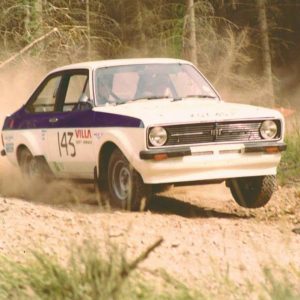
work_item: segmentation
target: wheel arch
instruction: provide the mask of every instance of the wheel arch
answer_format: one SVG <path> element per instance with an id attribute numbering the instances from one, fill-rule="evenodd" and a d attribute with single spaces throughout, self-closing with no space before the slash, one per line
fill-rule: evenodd
<path id="1" fill-rule="evenodd" d="M 120 149 L 115 143 L 111 141 L 108 141 L 104 143 L 100 149 L 98 156 L 98 175 L 99 179 L 101 182 L 105 182 L 107 177 L 107 174 L 109 159 L 114 149 Z"/>
<path id="2" fill-rule="evenodd" d="M 24 144 L 19 144 L 16 151 L 16 156 L 19 167 L 20 165 L 20 155 L 22 151 L 22 150 L 26 149 L 32 153 L 28 147 Z"/>
<path id="3" fill-rule="evenodd" d="M 20 166 L 20 162 L 21 154 L 22 150 L 23 150 L 27 149 L 31 154 L 34 157 L 42 164 L 43 164 L 46 169 L 47 167 L 47 171 L 49 174 L 53 174 L 47 161 L 44 155 L 34 155 L 29 147 L 24 144 L 19 144 L 16 151 L 16 155 L 18 166 Z"/>

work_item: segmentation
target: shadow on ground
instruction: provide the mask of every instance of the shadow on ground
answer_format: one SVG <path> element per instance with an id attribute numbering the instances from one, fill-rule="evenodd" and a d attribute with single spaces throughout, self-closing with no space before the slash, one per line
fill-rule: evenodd
<path id="1" fill-rule="evenodd" d="M 18 198 L 33 203 L 48 205 L 60 210 L 69 209 L 84 213 L 97 213 L 104 212 L 108 213 L 113 211 L 107 206 L 101 206 L 99 200 L 94 192 L 93 185 L 80 185 L 69 182 L 62 181 L 43 184 L 37 184 L 34 186 L 22 186 L 12 185 L 9 186 L 4 189 L 0 188 L 0 194 L 5 198 Z M 240 219 L 247 219 L 252 217 L 238 212 L 226 211 L 226 207 L 224 210 L 201 207 L 171 196 L 155 195 L 152 199 L 148 208 L 150 212 L 154 213 L 170 215 L 171 214 L 187 218 L 217 218 Z M 4 186 L 1 183 L 0 187 Z"/>
<path id="2" fill-rule="evenodd" d="M 184 217 L 189 218 L 217 218 L 240 219 L 248 219 L 253 217 L 236 213 L 222 211 L 216 210 L 209 208 L 202 207 L 171 197 L 162 196 L 157 194 L 152 200 L 149 206 L 149 210 L 154 213 L 167 214 L 173 214 Z"/>

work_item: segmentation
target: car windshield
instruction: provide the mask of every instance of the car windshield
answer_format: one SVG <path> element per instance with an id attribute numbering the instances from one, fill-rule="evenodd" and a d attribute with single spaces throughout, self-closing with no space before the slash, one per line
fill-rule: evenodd
<path id="1" fill-rule="evenodd" d="M 109 103 L 119 104 L 139 100 L 152 100 L 164 98 L 169 98 L 175 100 L 180 100 L 187 98 L 195 97 L 201 99 L 214 99 L 219 100 L 218 96 L 206 79 L 192 66 L 188 64 L 143 64 L 119 66 L 100 68 L 96 69 L 95 83 L 96 105 L 99 106 Z"/>

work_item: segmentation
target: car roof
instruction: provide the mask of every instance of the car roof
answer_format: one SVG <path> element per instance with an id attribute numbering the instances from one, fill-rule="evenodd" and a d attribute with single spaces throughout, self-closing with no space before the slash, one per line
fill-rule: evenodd
<path id="1" fill-rule="evenodd" d="M 103 67 L 107 67 L 124 65 L 145 64 L 153 64 L 157 63 L 159 64 L 178 63 L 191 64 L 191 62 L 185 60 L 168 58 L 132 58 L 130 59 L 119 59 L 107 60 L 91 61 L 73 64 L 68 65 L 57 68 L 51 71 L 49 74 L 57 72 L 66 70 L 79 69 L 94 69 Z"/>

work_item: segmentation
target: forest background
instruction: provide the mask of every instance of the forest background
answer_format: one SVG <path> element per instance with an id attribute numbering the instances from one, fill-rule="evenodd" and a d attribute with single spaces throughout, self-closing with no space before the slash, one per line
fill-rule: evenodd
<path id="1" fill-rule="evenodd" d="M 219 91 L 224 100 L 299 110 L 300 83 L 300 0 L 22 0 L 0 0 L 0 126 L 6 114 L 15 111 L 27 98 L 46 72 L 61 65 L 89 60 L 137 57 L 170 57 L 183 58 L 193 61 Z M 167 271 L 179 270 L 179 275 L 197 265 L 205 277 L 204 283 L 210 281 L 209 294 L 214 293 L 211 299 L 250 298 L 253 292 L 260 299 L 299 299 L 299 239 L 295 235 L 300 223 L 300 175 L 300 135 L 298 114 L 294 114 L 296 120 L 293 133 L 286 137 L 287 148 L 278 170 L 278 176 L 281 186 L 272 205 L 255 213 L 242 211 L 225 201 L 227 196 L 209 187 L 210 191 L 217 194 L 218 201 L 212 201 L 208 192 L 200 194 L 188 205 L 185 192 L 172 201 L 158 209 L 158 213 L 132 214 L 103 214 L 91 206 L 92 214 L 70 209 L 64 210 L 9 198 L 1 198 L 1 223 L 4 233 L 0 247 L 23 254 L 25 245 L 31 245 L 32 239 L 43 237 L 46 250 L 51 244 L 58 246 L 57 251 L 61 256 L 64 238 L 80 238 L 87 235 L 81 228 L 88 224 L 98 233 L 105 222 L 113 229 L 112 239 L 121 236 L 130 222 L 137 224 L 138 234 L 133 233 L 132 237 L 138 244 L 133 243 L 132 249 L 140 249 L 150 242 L 144 233 L 151 238 L 158 233 L 165 236 L 167 242 L 163 244 L 153 262 L 170 267 Z M 93 280 L 81 273 L 81 268 L 66 270 L 46 255 L 36 256 L 40 264 L 19 265 L 13 262 L 7 268 L 2 259 L 0 265 L 0 299 L 17 298 L 32 299 L 41 297 L 60 298 L 66 298 L 65 291 L 82 299 L 82 295 L 104 295 L 104 299 L 114 297 L 118 299 L 170 299 L 170 296 L 156 296 L 156 291 L 146 285 L 148 297 L 134 296 L 134 292 L 144 291 L 135 281 L 133 287 L 119 283 L 124 280 L 124 270 L 112 268 L 110 263 L 102 260 L 97 249 L 89 253 L 84 247 L 81 253 L 87 256 L 79 256 L 88 271 L 96 267 Z M 8 189 L 15 198 L 17 187 L 25 185 L 22 179 L 18 181 L 2 159 L 0 163 L 0 189 L 2 195 Z M 50 196 L 43 192 L 42 198 L 50 197 L 53 203 L 80 199 L 79 189 L 67 188 L 65 193 L 49 184 Z M 241 288 L 241 284 L 230 281 L 229 270 L 235 271 L 239 279 L 249 273 L 251 281 L 246 281 L 245 291 Z M 191 291 L 179 282 L 179 297 L 173 299 L 208 299 L 209 297 L 189 296 Z M 267 268 L 263 280 L 264 284 L 258 290 L 252 283 L 266 264 Z M 217 258 L 212 266 L 214 277 L 207 276 L 205 272 L 209 269 L 215 252 Z M 104 294 L 115 290 L 115 286 L 123 287 L 118 297 Z M 128 268 L 121 254 L 119 266 Z M 22 292 L 30 296 L 21 298 Z M 208 207 L 202 200 L 207 198 Z M 141 283 L 150 282 L 142 278 Z M 259 297 L 263 293 L 269 297 Z M 70 289 L 64 284 L 70 284 Z"/>
<path id="2" fill-rule="evenodd" d="M 267 105 L 299 108 L 300 87 L 299 83 L 300 67 L 300 0 L 125 0 L 1 0 L 0 7 L 0 68 L 0 74 L 10 68 L 18 65 L 21 61 L 33 69 L 42 65 L 48 70 L 59 65 L 89 60 L 136 57 L 174 57 L 192 60 L 217 88 L 225 100 Z"/>

